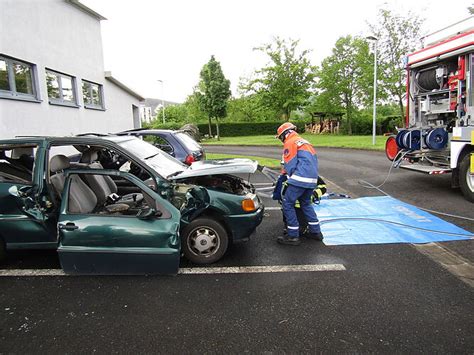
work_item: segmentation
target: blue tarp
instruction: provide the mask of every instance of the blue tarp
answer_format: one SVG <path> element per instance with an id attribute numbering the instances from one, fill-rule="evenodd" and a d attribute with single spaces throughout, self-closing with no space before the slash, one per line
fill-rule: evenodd
<path id="1" fill-rule="evenodd" d="M 416 207 L 388 196 L 380 197 L 367 197 L 355 199 L 345 199 L 323 200 L 320 205 L 315 205 L 315 210 L 321 222 L 321 228 L 324 235 L 324 244 L 329 245 L 377 244 L 392 243 L 423 243 L 458 240 L 468 240 L 473 234 Z M 407 225 L 433 231 L 441 231 L 461 235 L 453 235 L 437 233 L 409 228 L 399 225 L 373 221 L 379 219 Z M 327 223 L 323 222 L 340 218 L 346 218 L 354 220 L 343 220 Z M 361 220 L 358 218 L 368 218 L 372 221 Z"/>

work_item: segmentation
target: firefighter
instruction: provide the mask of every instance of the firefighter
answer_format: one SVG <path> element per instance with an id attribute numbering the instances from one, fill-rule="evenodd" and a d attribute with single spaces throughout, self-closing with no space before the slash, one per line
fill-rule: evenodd
<path id="1" fill-rule="evenodd" d="M 287 235 L 279 236 L 277 240 L 278 243 L 289 245 L 299 245 L 301 242 L 299 238 L 299 224 L 295 208 L 296 201 L 299 201 L 300 207 L 308 224 L 309 231 L 305 236 L 312 239 L 322 240 L 323 236 L 320 229 L 319 222 L 311 202 L 311 197 L 318 181 L 318 162 L 315 150 L 309 142 L 303 139 L 297 134 L 295 125 L 289 122 L 287 122 L 278 127 L 276 138 L 280 139 L 284 145 L 283 154 L 284 166 L 284 170 L 288 176 L 287 182 L 288 186 L 283 197 L 283 213 L 287 223 Z"/>
<path id="2" fill-rule="evenodd" d="M 287 179 L 287 175 L 282 170 L 282 174 L 279 177 L 275 185 L 275 188 L 271 199 L 277 200 L 281 204 L 285 193 L 288 186 Z M 323 195 L 327 192 L 327 188 L 325 183 L 323 179 L 319 175 L 317 185 L 313 192 L 311 196 L 311 204 L 319 204 Z M 299 201 L 296 201 L 295 205 L 295 209 L 300 228 L 300 236 L 305 236 L 306 234 L 308 225 L 304 215 L 300 207 Z M 283 214 L 283 220 L 285 227 L 283 233 L 287 235 L 287 224 L 285 216 Z"/>

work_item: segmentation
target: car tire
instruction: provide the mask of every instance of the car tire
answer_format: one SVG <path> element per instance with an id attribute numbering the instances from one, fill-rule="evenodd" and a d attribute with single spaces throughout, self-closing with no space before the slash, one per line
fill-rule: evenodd
<path id="1" fill-rule="evenodd" d="M 470 201 L 470 202 L 474 202 L 474 176 L 470 174 L 470 156 L 474 151 L 471 151 L 463 157 L 460 163 L 459 168 L 459 182 L 461 190 L 466 199 Z"/>
<path id="2" fill-rule="evenodd" d="M 198 218 L 194 220 L 183 229 L 181 233 L 182 243 L 182 250 L 186 258 L 192 262 L 198 264 L 211 264 L 221 259 L 227 250 L 229 242 L 228 234 L 224 227 L 218 222 L 209 218 Z"/>

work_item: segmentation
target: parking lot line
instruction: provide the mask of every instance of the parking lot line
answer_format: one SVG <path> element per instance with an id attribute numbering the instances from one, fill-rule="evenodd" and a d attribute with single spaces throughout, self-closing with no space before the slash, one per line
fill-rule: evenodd
<path id="1" fill-rule="evenodd" d="M 4 269 L 0 270 L 0 276 L 20 277 L 21 276 L 65 276 L 68 274 L 65 274 L 63 270 L 59 269 Z"/>
<path id="2" fill-rule="evenodd" d="M 258 273 L 271 273 L 294 272 L 306 272 L 329 271 L 345 271 L 346 269 L 343 264 L 318 264 L 314 265 L 285 265 L 263 266 L 222 267 L 209 267 L 181 268 L 177 274 L 186 275 L 219 274 L 235 274 Z M 67 274 L 62 269 L 4 269 L 0 271 L 0 277 L 31 277 L 54 276 L 75 276 Z"/>
<path id="3" fill-rule="evenodd" d="M 342 271 L 347 270 L 343 264 L 317 264 L 315 265 L 284 265 L 262 266 L 225 267 L 212 267 L 190 268 L 184 268 L 180 269 L 179 274 L 232 274 L 255 273 L 270 273 L 293 272 L 305 272 L 328 271 Z"/>

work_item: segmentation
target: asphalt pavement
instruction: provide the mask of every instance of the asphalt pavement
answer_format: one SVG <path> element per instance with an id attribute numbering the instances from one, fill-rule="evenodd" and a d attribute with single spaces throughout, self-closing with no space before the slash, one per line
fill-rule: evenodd
<path id="1" fill-rule="evenodd" d="M 305 240 L 300 247 L 282 246 L 275 242 L 283 227 L 279 209 L 269 209 L 255 236 L 247 243 L 232 246 L 226 256 L 213 267 L 246 266 L 317 265 L 343 265 L 344 269 L 336 271 L 289 272 L 183 275 L 172 277 L 55 276 L 35 277 L 0 277 L 0 353 L 17 352 L 83 353 L 88 352 L 117 353 L 144 352 L 179 353 L 216 353 L 347 352 L 474 353 L 474 295 L 473 288 L 437 262 L 427 257 L 409 244 L 338 246 L 326 246 L 320 242 Z M 354 196 L 367 196 L 377 194 L 361 187 L 356 181 L 362 177 L 374 183 L 383 180 L 380 154 L 362 151 L 330 150 L 320 148 L 319 152 L 322 175 L 331 182 L 331 189 L 350 193 Z M 473 217 L 472 205 L 464 205 L 458 192 L 449 190 L 438 192 L 435 186 L 446 186 L 444 179 L 415 178 L 415 182 L 405 182 L 405 172 L 396 171 L 384 188 L 396 197 L 429 208 L 447 199 L 437 210 Z M 59 268 L 56 253 L 43 251 L 27 252 L 12 252 L 2 268 L 49 269 Z M 279 148 L 259 148 L 258 155 L 279 157 Z M 472 254 L 472 240 L 463 245 L 465 257 Z M 258 185 L 266 182 L 262 175 L 249 176 Z M 456 220 L 457 224 L 473 232 L 473 226 Z M 266 206 L 279 207 L 273 200 L 265 199 Z M 181 267 L 197 268 L 184 260 Z M 233 152 L 242 153 L 239 148 L 232 147 Z M 406 188 L 398 193 L 399 185 Z"/>

